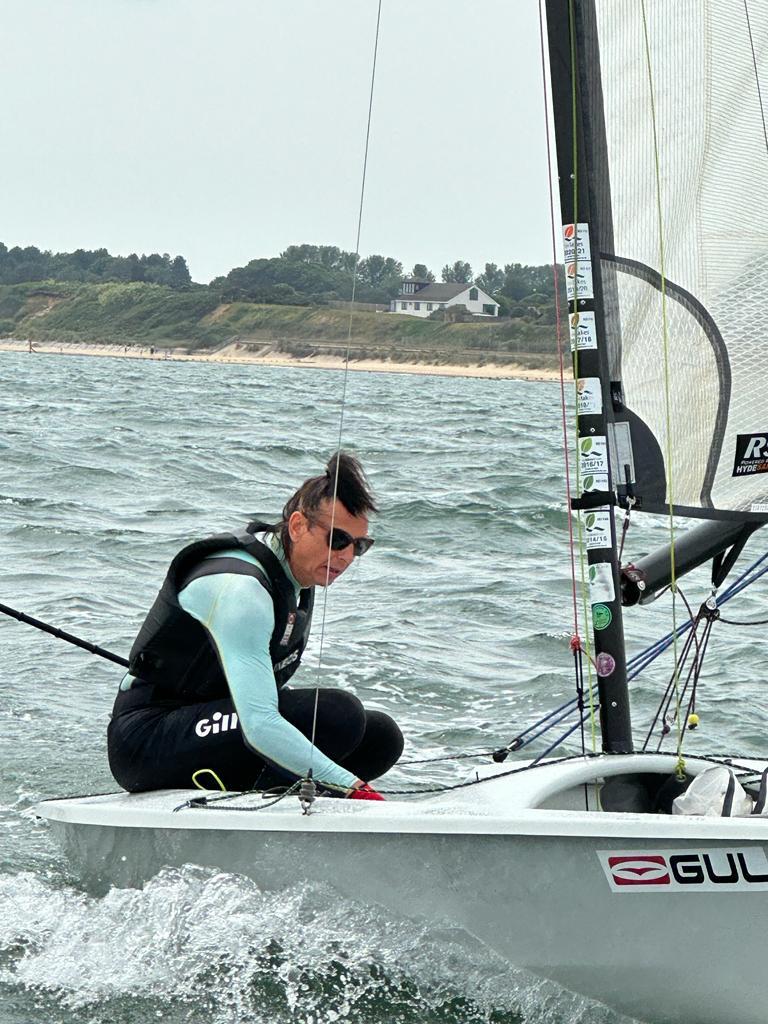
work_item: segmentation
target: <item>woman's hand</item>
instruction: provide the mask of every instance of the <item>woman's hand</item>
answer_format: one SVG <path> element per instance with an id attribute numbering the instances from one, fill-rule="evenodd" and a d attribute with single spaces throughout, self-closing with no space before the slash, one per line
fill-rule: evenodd
<path id="1" fill-rule="evenodd" d="M 348 794 L 348 799 L 371 800 L 383 801 L 385 799 L 383 795 L 374 790 L 369 784 L 358 779 Z"/>

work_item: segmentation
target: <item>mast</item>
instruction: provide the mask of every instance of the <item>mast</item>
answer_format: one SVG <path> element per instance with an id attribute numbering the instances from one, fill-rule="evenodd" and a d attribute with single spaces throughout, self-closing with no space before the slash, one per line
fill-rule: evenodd
<path id="1" fill-rule="evenodd" d="M 623 407 L 620 382 L 611 383 L 604 315 L 606 296 L 599 256 L 604 241 L 607 252 L 613 251 L 610 193 L 594 0 L 545 0 L 550 70 L 569 305 L 578 406 L 578 458 L 582 464 L 580 474 L 583 493 L 572 501 L 572 507 L 586 510 L 587 556 L 603 751 L 622 754 L 633 750 L 621 601 L 621 590 L 614 510 L 615 484 L 632 485 L 631 456 L 616 429 L 614 413 Z"/>

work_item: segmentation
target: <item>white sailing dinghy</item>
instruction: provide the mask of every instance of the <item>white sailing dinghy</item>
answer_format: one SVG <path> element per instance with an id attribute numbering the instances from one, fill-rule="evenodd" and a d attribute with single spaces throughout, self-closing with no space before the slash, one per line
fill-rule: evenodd
<path id="1" fill-rule="evenodd" d="M 674 753 L 633 752 L 621 605 L 645 601 L 695 565 L 713 558 L 713 584 L 720 587 L 750 532 L 768 519 L 768 239 L 762 220 L 768 169 L 768 137 L 761 96 L 768 95 L 768 0 L 545 0 L 573 356 L 577 381 L 576 498 L 587 551 L 593 640 L 583 664 L 596 673 L 603 752 L 545 761 L 496 763 L 477 771 L 463 788 L 376 803 L 318 799 L 306 815 L 293 795 L 271 804 L 258 794 L 206 798 L 189 791 L 51 800 L 39 808 L 87 882 L 137 886 L 164 866 L 192 862 L 246 874 L 268 888 L 303 878 L 328 881 L 350 897 L 461 925 L 518 965 L 644 1020 L 685 1024 L 764 1024 L 767 1014 L 759 965 L 768 933 L 768 819 L 760 814 L 730 814 L 733 792 L 714 804 L 714 814 L 668 813 L 681 771 L 697 786 L 715 759 L 682 756 L 680 735 Z M 663 552 L 620 570 L 613 513 L 616 507 L 708 520 Z M 697 672 L 684 667 L 684 655 L 697 664 L 707 643 L 698 639 L 684 644 L 666 706 L 668 720 L 692 714 Z M 683 637 L 708 636 L 725 593 L 710 596 Z M 766 764 L 732 759 L 733 771 L 760 775 Z M 721 768 L 732 791 L 734 772 Z"/>

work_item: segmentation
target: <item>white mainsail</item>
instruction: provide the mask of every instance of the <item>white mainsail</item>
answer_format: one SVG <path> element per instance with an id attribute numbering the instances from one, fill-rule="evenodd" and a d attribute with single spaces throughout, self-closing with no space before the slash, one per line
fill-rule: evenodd
<path id="1" fill-rule="evenodd" d="M 768 234 L 762 216 L 768 192 L 768 140 L 763 102 L 768 100 L 768 3 L 764 0 L 674 0 L 645 0 L 644 4 L 596 0 L 595 9 L 600 85 L 586 83 L 592 99 L 600 88 L 606 138 L 597 130 L 589 145 L 603 147 L 603 158 L 590 161 L 597 172 L 593 185 L 604 228 L 600 251 L 606 296 L 606 339 L 611 348 L 611 376 L 622 383 L 627 407 L 647 425 L 663 458 L 665 483 L 660 489 L 658 457 L 642 469 L 647 442 L 634 438 L 641 508 L 662 512 L 669 501 L 681 515 L 768 517 Z"/>

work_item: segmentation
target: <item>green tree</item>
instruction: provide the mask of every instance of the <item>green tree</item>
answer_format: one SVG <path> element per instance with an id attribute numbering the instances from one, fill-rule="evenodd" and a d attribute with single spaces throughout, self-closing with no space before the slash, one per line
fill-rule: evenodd
<path id="1" fill-rule="evenodd" d="M 402 263 L 392 258 L 376 254 L 368 257 L 358 263 L 358 280 L 372 288 L 382 290 L 387 298 L 399 291 L 403 273 Z"/>
<path id="2" fill-rule="evenodd" d="M 441 273 L 443 282 L 448 283 L 471 283 L 473 279 L 472 274 L 472 268 L 469 263 L 461 261 L 456 261 L 452 266 L 446 264 L 443 268 Z"/>
<path id="3" fill-rule="evenodd" d="M 170 270 L 169 285 L 174 288 L 182 289 L 187 288 L 191 285 L 191 278 L 186 261 L 183 256 L 177 255 L 172 261 Z"/>
<path id="4" fill-rule="evenodd" d="M 433 282 L 435 282 L 435 276 L 428 268 L 425 264 L 416 263 L 413 268 L 410 276 L 418 280 Z"/>
<path id="5" fill-rule="evenodd" d="M 495 263 L 486 263 L 484 271 L 477 279 L 477 284 L 487 292 L 492 295 L 502 290 L 505 279 L 505 273 Z"/>

